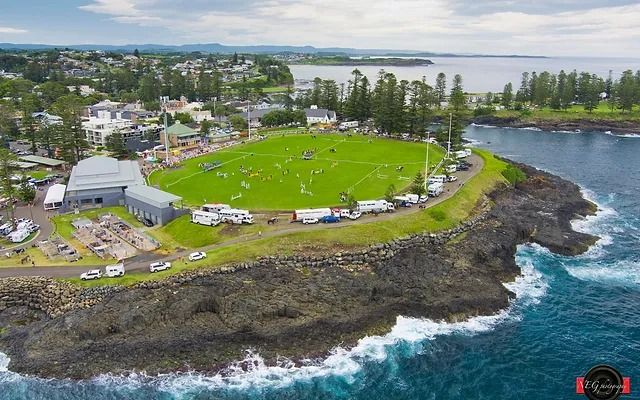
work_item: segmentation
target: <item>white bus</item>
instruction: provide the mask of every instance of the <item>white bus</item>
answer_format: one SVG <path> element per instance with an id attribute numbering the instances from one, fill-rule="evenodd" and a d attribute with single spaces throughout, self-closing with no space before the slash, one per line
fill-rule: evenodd
<path id="1" fill-rule="evenodd" d="M 197 224 L 211 226 L 217 226 L 220 222 L 220 218 L 218 213 L 203 211 L 199 211 L 197 210 L 192 212 L 191 217 L 191 222 Z"/>

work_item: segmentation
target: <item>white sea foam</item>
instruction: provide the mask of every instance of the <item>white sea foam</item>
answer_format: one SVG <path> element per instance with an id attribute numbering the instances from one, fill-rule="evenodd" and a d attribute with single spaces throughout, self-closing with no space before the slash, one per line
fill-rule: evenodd
<path id="1" fill-rule="evenodd" d="M 279 388 L 289 386 L 295 382 L 307 381 L 319 378 L 335 377 L 349 383 L 354 381 L 366 362 L 383 362 L 388 359 L 393 348 L 399 344 L 409 345 L 413 352 L 420 351 L 424 342 L 448 335 L 474 335 L 492 330 L 499 324 L 510 320 L 514 321 L 521 318 L 517 308 L 536 303 L 546 293 L 547 285 L 542 276 L 534 267 L 530 260 L 521 256 L 518 261 L 522 263 L 522 274 L 513 282 L 504 285 L 517 295 L 516 299 L 508 308 L 490 316 L 477 316 L 464 321 L 452 323 L 399 316 L 393 329 L 387 335 L 365 337 L 359 340 L 356 346 L 350 348 L 336 347 L 324 360 L 307 360 L 298 365 L 287 359 L 282 359 L 275 365 L 267 365 L 262 357 L 254 351 L 248 351 L 245 358 L 213 376 L 196 373 L 177 373 L 151 377 L 142 373 L 130 374 L 124 377 L 108 375 L 104 375 L 94 379 L 95 383 L 112 387 L 134 388 L 144 385 L 153 385 L 162 391 L 179 395 L 206 390 L 232 389 L 241 390 L 261 388 Z"/>
<path id="2" fill-rule="evenodd" d="M 10 360 L 10 358 L 5 354 L 1 352 L 0 353 L 0 372 L 4 372 L 8 371 L 8 367 Z"/>
<path id="3" fill-rule="evenodd" d="M 603 251 L 603 247 L 613 243 L 612 233 L 621 233 L 622 227 L 610 223 L 618 214 L 615 209 L 597 201 L 595 193 L 590 190 L 585 188 L 581 188 L 581 192 L 584 198 L 594 203 L 598 208 L 595 214 L 586 217 L 573 220 L 571 222 L 572 229 L 578 232 L 592 234 L 600 237 L 596 244 L 584 255 L 590 257 L 601 256 Z M 615 194 L 610 194 L 607 202 L 611 202 L 615 199 Z"/>
<path id="4" fill-rule="evenodd" d="M 610 264 L 595 262 L 577 266 L 565 265 L 565 268 L 570 275 L 583 281 L 606 282 L 612 284 L 624 286 L 635 286 L 640 284 L 640 262 L 628 260 L 620 260 Z"/>
<path id="5" fill-rule="evenodd" d="M 605 134 L 616 137 L 621 138 L 640 138 L 640 133 L 619 134 L 612 133 L 611 131 L 610 131 L 606 131 Z"/>

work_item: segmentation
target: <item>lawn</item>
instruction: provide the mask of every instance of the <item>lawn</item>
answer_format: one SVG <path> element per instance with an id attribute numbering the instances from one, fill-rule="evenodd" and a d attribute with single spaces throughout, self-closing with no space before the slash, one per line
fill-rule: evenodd
<path id="1" fill-rule="evenodd" d="M 195 206 L 217 202 L 230 204 L 235 207 L 257 210 L 289 210 L 300 208 L 341 205 L 340 192 L 349 192 L 358 200 L 381 198 L 389 185 L 393 184 L 399 189 L 408 187 L 417 172 L 424 170 L 426 144 L 355 135 L 351 136 L 335 134 L 314 136 L 306 134 L 284 136 L 272 135 L 265 140 L 230 148 L 183 162 L 180 167 L 153 173 L 149 179 L 150 183 L 170 192 L 183 197 L 186 204 Z M 430 145 L 430 164 L 436 164 L 443 156 L 442 148 Z M 199 163 L 211 163 L 215 161 L 220 162 L 223 166 L 204 173 Z M 314 150 L 313 160 L 302 160 L 302 152 L 310 149 Z"/>
<path id="2" fill-rule="evenodd" d="M 154 237 L 161 242 L 166 249 L 170 251 L 180 248 L 198 248 L 217 243 L 236 237 L 244 235 L 252 235 L 260 231 L 266 231 L 268 227 L 256 225 L 224 225 L 213 227 L 191 223 L 190 215 L 184 215 L 159 228 L 151 230 Z"/>
<path id="3" fill-rule="evenodd" d="M 574 105 L 565 110 L 554 110 L 548 107 L 539 108 L 526 112 L 511 110 L 500 110 L 494 114 L 499 117 L 518 117 L 524 120 L 574 120 L 578 119 L 597 120 L 606 120 L 635 121 L 640 120 L 640 111 L 636 106 L 632 112 L 623 112 L 615 107 L 613 111 L 608 103 L 602 101 L 591 113 L 584 109 L 583 105 Z"/>

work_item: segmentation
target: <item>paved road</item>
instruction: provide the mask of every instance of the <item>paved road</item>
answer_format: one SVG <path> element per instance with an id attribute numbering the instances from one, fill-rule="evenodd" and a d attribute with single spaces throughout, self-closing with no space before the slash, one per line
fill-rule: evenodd
<path id="1" fill-rule="evenodd" d="M 371 223 L 390 219 L 402 215 L 406 215 L 420 211 L 419 207 L 415 206 L 410 208 L 403 208 L 393 213 L 380 214 L 376 217 L 367 215 L 355 221 L 344 221 L 337 224 L 325 224 L 309 225 L 281 223 L 276 230 L 264 232 L 260 238 L 264 238 L 280 236 L 295 232 L 312 231 L 318 229 L 340 229 L 351 225 Z M 235 244 L 252 241 L 259 238 L 257 234 L 242 236 L 198 249 L 191 249 L 165 256 L 149 253 L 144 253 L 127 260 L 126 265 L 127 271 L 147 272 L 150 263 L 156 261 L 173 261 L 185 258 L 193 251 L 207 251 Z M 75 277 L 93 268 L 102 268 L 103 266 L 86 266 L 8 267 L 0 268 L 0 277 L 27 276 Z M 445 192 L 435 199 L 431 198 L 425 205 L 428 209 L 452 197 L 468 180 L 479 172 L 483 166 L 482 158 L 472 153 L 468 161 L 474 165 L 467 171 L 461 171 L 457 173 L 458 181 L 445 185 Z"/>

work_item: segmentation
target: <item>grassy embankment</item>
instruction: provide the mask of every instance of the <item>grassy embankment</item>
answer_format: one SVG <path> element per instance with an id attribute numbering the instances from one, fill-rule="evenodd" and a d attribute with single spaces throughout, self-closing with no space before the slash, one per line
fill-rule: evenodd
<path id="1" fill-rule="evenodd" d="M 348 250 L 383 242 L 414 233 L 425 232 L 434 232 L 452 228 L 478 211 L 476 207 L 486 193 L 499 185 L 506 184 L 506 180 L 502 174 L 508 164 L 494 157 L 491 153 L 481 150 L 475 150 L 484 160 L 484 169 L 471 179 L 451 198 L 429 209 L 408 215 L 377 222 L 349 226 L 342 228 L 305 231 L 244 242 L 218 248 L 207 252 L 208 258 L 199 262 L 187 263 L 180 261 L 174 262 L 171 270 L 155 274 L 139 273 L 131 273 L 116 281 L 102 280 L 87 282 L 82 282 L 74 278 L 69 281 L 87 286 L 110 284 L 130 285 L 138 282 L 163 278 L 179 272 L 196 268 L 209 268 L 231 263 L 248 261 L 260 256 L 273 255 L 289 255 L 297 253 L 311 253 L 320 249 Z"/>

